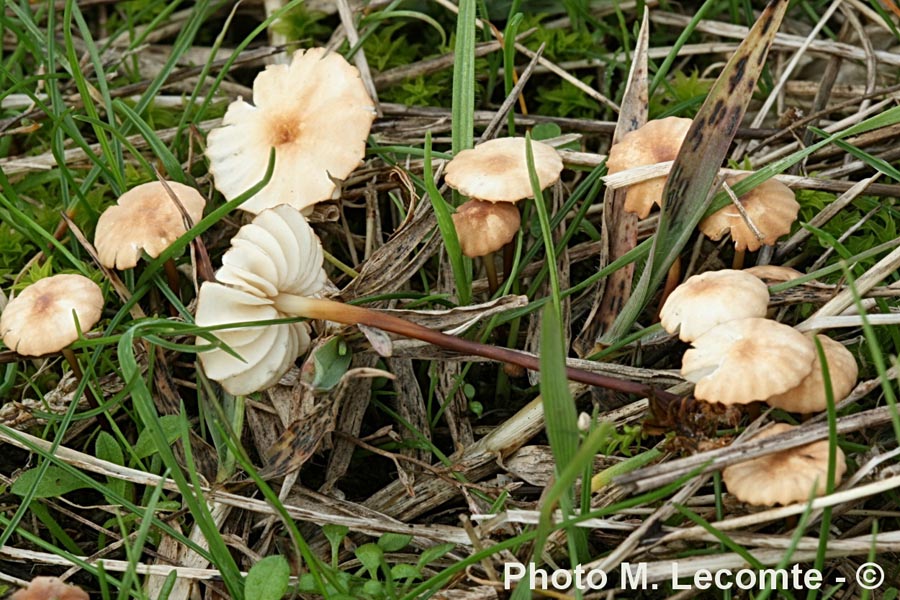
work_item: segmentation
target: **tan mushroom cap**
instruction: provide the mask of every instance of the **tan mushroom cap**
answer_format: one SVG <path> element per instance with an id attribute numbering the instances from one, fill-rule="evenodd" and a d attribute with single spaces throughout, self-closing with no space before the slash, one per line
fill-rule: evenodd
<path id="1" fill-rule="evenodd" d="M 356 69 L 337 53 L 327 53 L 323 47 L 296 51 L 290 65 L 269 65 L 253 82 L 253 105 L 238 99 L 228 107 L 222 126 L 210 132 L 206 151 L 216 188 L 230 201 L 260 181 L 265 174 L 271 149 L 276 148 L 276 162 L 270 183 L 240 207 L 254 214 L 280 204 L 289 204 L 300 211 L 331 198 L 336 189 L 335 179 L 344 179 L 363 161 L 368 134 L 375 116 L 374 106 Z"/>
<path id="2" fill-rule="evenodd" d="M 807 414 L 826 410 L 827 403 L 822 367 L 816 352 L 811 373 L 802 380 L 799 385 L 781 394 L 769 397 L 766 401 L 769 405 L 790 412 Z M 820 333 L 817 337 L 821 344 L 827 361 L 834 401 L 837 402 L 848 396 L 856 383 L 858 375 L 858 366 L 852 353 L 840 343 Z"/>
<path id="3" fill-rule="evenodd" d="M 693 347 L 683 355 L 681 375 L 695 384 L 694 396 L 699 399 L 726 404 L 744 404 L 765 399 L 793 388 L 811 372 L 815 353 L 814 345 L 808 338 L 791 327 L 771 320 L 759 318 L 747 318 L 719 324 L 693 341 Z"/>
<path id="4" fill-rule="evenodd" d="M 794 280 L 804 276 L 805 274 L 797 270 L 790 267 L 775 265 L 756 265 L 742 270 L 762 280 L 781 283 Z"/>
<path id="5" fill-rule="evenodd" d="M 28 586 L 17 591 L 10 597 L 10 600 L 90 600 L 89 595 L 82 589 L 74 585 L 70 585 L 55 577 L 35 577 L 28 585 Z"/>
<path id="6" fill-rule="evenodd" d="M 606 164 L 609 175 L 637 167 L 675 160 L 692 122 L 690 118 L 668 117 L 663 119 L 649 121 L 642 127 L 623 136 L 620 142 L 611 147 Z M 644 218 L 648 216 L 654 204 L 661 205 L 667 177 L 663 176 L 651 179 L 629 186 L 626 191 L 625 210 Z"/>
<path id="7" fill-rule="evenodd" d="M 729 492 L 742 502 L 760 506 L 785 505 L 807 501 L 812 493 L 819 497 L 824 494 L 827 486 L 829 442 L 824 440 L 799 447 L 767 455 L 727 467 L 722 472 L 724 482 Z M 778 423 L 758 434 L 751 440 L 765 439 L 795 429 L 792 425 Z M 840 483 L 846 470 L 845 454 L 837 447 L 836 453 L 835 486 Z"/>
<path id="8" fill-rule="evenodd" d="M 778 238 L 789 233 L 800 208 L 791 189 L 777 180 L 769 179 L 739 198 L 740 201 L 750 220 L 763 236 L 762 240 L 758 239 L 735 206 L 731 203 L 700 222 L 699 229 L 712 240 L 720 240 L 726 233 L 730 233 L 737 250 L 757 251 L 762 245 L 773 245 Z M 751 174 L 747 173 L 726 179 L 727 185 L 732 186 Z"/>
<path id="9" fill-rule="evenodd" d="M 153 181 L 133 187 L 119 198 L 116 205 L 109 207 L 101 216 L 97 224 L 94 241 L 101 264 L 109 268 L 126 269 L 135 267 L 143 251 L 154 259 L 186 232 L 183 215 L 161 182 Z M 167 181 L 166 185 L 170 188 L 194 223 L 201 220 L 206 200 L 197 190 L 176 182 Z"/>
<path id="10" fill-rule="evenodd" d="M 37 356 L 59 351 L 79 338 L 79 326 L 82 332 L 90 330 L 100 319 L 104 302 L 102 292 L 97 284 L 82 275 L 62 274 L 42 279 L 27 287 L 15 298 L 10 301 L 0 317 L 0 334 L 6 346 L 22 355 Z M 78 328 L 73 317 L 73 310 L 77 318 Z"/>
<path id="11" fill-rule="evenodd" d="M 521 137 L 494 138 L 473 148 L 461 151 L 446 165 L 445 180 L 449 186 L 471 198 L 489 202 L 515 202 L 533 196 L 526 160 L 526 139 Z M 553 147 L 538 141 L 531 141 L 535 170 L 542 190 L 559 180 L 563 165 L 561 157 Z"/>
<path id="12" fill-rule="evenodd" d="M 519 211 L 513 203 L 493 203 L 476 200 L 469 200 L 460 206 L 452 217 L 463 254 L 469 257 L 480 257 L 500 249 L 514 238 L 520 226 L 520 216 Z"/>
<path id="13" fill-rule="evenodd" d="M 681 341 L 691 342 L 720 323 L 744 318 L 765 317 L 769 299 L 768 287 L 758 278 L 740 271 L 726 270 L 712 271 L 692 276 L 674 290 L 666 300 L 660 312 L 661 324 L 666 331 L 673 334 L 678 332 Z"/>

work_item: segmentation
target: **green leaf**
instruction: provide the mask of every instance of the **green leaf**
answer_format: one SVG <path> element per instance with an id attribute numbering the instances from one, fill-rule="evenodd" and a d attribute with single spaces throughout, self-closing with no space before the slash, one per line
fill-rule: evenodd
<path id="1" fill-rule="evenodd" d="M 396 552 L 406 547 L 410 543 L 412 539 L 411 535 L 392 533 L 385 533 L 378 539 L 377 544 L 384 552 Z"/>
<path id="2" fill-rule="evenodd" d="M 459 5 L 454 53 L 452 108 L 452 150 L 455 155 L 461 151 L 472 147 L 474 139 L 475 69 L 476 17 L 476 0 L 460 0 Z"/>
<path id="3" fill-rule="evenodd" d="M 156 454 L 159 450 L 149 429 L 144 429 L 139 436 L 137 441 L 134 446 L 134 454 L 139 459 L 143 459 Z M 159 418 L 159 425 L 164 433 L 169 446 L 177 440 L 179 436 L 181 415 L 164 415 Z"/>
<path id="4" fill-rule="evenodd" d="M 531 131 L 531 136 L 533 140 L 543 140 L 555 138 L 561 135 L 562 131 L 558 124 L 554 123 L 539 123 L 534 126 Z"/>
<path id="5" fill-rule="evenodd" d="M 290 581 L 290 568 L 286 559 L 279 555 L 273 555 L 262 559 L 251 568 L 245 580 L 245 600 L 279 600 L 284 597 L 288 589 Z"/>
<path id="6" fill-rule="evenodd" d="M 51 465 L 46 468 L 44 475 L 40 477 L 40 468 L 34 468 L 21 473 L 11 487 L 12 493 L 23 497 L 34 487 L 34 498 L 49 498 L 61 496 L 75 490 L 91 487 L 89 484 L 57 466 Z"/>
<path id="7" fill-rule="evenodd" d="M 111 434 L 105 431 L 101 431 L 98 436 L 95 442 L 95 451 L 98 458 L 118 465 L 125 465 L 124 456 L 121 448 L 119 444 Z M 128 483 L 126 481 L 113 477 L 107 477 L 109 487 L 116 491 L 119 495 L 126 495 Z"/>
<path id="8" fill-rule="evenodd" d="M 377 578 L 377 573 L 383 558 L 383 549 L 376 544 L 372 543 L 368 543 L 358 547 L 355 552 L 356 557 L 365 568 L 373 579 Z"/>
<path id="9" fill-rule="evenodd" d="M 419 568 L 420 568 L 434 561 L 439 559 L 454 549 L 455 545 L 452 543 L 445 543 L 443 544 L 436 545 L 422 551 L 417 564 Z"/>
<path id="10" fill-rule="evenodd" d="M 391 577 L 395 580 L 416 578 L 421 576 L 421 572 L 415 567 L 411 565 L 402 563 L 393 566 L 391 569 Z"/>
<path id="11" fill-rule="evenodd" d="M 313 358 L 315 369 L 312 385 L 315 389 L 327 391 L 335 387 L 347 371 L 350 365 L 352 357 L 352 352 L 341 337 L 336 336 L 317 350 Z"/>

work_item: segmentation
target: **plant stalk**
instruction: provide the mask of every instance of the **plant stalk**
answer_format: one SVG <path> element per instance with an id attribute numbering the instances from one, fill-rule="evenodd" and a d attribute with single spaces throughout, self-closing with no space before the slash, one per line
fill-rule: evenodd
<path id="1" fill-rule="evenodd" d="M 275 300 L 275 308 L 283 313 L 313 319 L 327 320 L 348 325 L 360 324 L 381 329 L 404 337 L 416 339 L 457 352 L 479 356 L 500 362 L 514 364 L 533 371 L 540 371 L 539 358 L 510 349 L 481 343 L 442 333 L 397 317 L 362 307 L 329 300 L 284 294 L 280 294 Z M 658 399 L 675 400 L 680 396 L 641 383 L 623 380 L 567 366 L 566 371 L 569 380 L 617 391 L 647 397 L 653 395 Z"/>

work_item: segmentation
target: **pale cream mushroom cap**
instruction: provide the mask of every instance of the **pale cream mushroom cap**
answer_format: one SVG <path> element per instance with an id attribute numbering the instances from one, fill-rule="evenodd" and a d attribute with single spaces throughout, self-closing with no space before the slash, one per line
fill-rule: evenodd
<path id="1" fill-rule="evenodd" d="M 683 377 L 696 384 L 694 394 L 698 399 L 725 404 L 746 404 L 784 392 L 794 387 L 811 372 L 815 351 L 813 343 L 802 334 L 790 327 L 771 320 L 759 318 L 747 318 L 720 324 L 694 340 L 693 347 L 684 354 L 681 371 Z"/>
<path id="2" fill-rule="evenodd" d="M 254 214 L 283 203 L 300 210 L 307 209 L 318 202 L 331 199 L 336 187 L 335 180 L 345 179 L 363 160 L 368 136 L 375 114 L 374 106 L 356 69 L 337 53 L 327 53 L 323 47 L 296 51 L 290 65 L 269 65 L 254 80 L 252 105 L 240 99 L 229 105 L 222 126 L 210 132 L 206 151 L 216 188 L 230 201 L 260 181 L 265 174 L 271 148 L 276 148 L 275 168 L 270 183 L 240 207 Z"/>
<path id="3" fill-rule="evenodd" d="M 74 585 L 70 585 L 55 577 L 35 577 L 26 588 L 22 588 L 10 596 L 10 600 L 90 600 L 89 595 L 82 589 Z"/>
<path id="4" fill-rule="evenodd" d="M 720 240 L 725 234 L 730 233 L 737 250 L 757 251 L 762 245 L 773 245 L 779 237 L 790 232 L 792 224 L 796 219 L 800 207 L 791 188 L 774 179 L 769 179 L 742 196 L 739 199 L 750 220 L 763 236 L 762 240 L 758 239 L 735 206 L 729 204 L 700 222 L 699 229 L 712 240 Z M 747 173 L 726 179 L 727 185 L 732 186 L 751 174 Z"/>
<path id="5" fill-rule="evenodd" d="M 526 160 L 526 139 L 521 137 L 508 137 L 494 139 L 478 145 L 474 148 L 461 151 L 446 165 L 445 180 L 448 185 L 470 198 L 490 202 L 515 202 L 533 196 Z M 534 164 L 540 187 L 544 189 L 559 179 L 563 166 L 560 154 L 552 147 L 539 141 L 531 141 Z"/>
<path id="6" fill-rule="evenodd" d="M 690 118 L 668 117 L 663 119 L 649 121 L 643 126 L 623 136 L 620 142 L 611 147 L 606 164 L 609 175 L 637 167 L 675 160 L 692 122 Z M 625 210 L 644 218 L 648 216 L 654 204 L 661 205 L 663 193 L 667 178 L 664 176 L 651 179 L 628 186 L 626 193 Z"/>
<path id="7" fill-rule="evenodd" d="M 182 213 L 160 181 L 152 181 L 130 189 L 118 199 L 117 204 L 109 207 L 98 220 L 94 240 L 100 262 L 103 266 L 122 270 L 135 267 L 143 251 L 154 259 L 186 232 Z M 176 182 L 168 181 L 166 183 L 182 205 L 194 224 L 201 219 L 205 205 L 205 199 L 196 189 Z"/>
<path id="8" fill-rule="evenodd" d="M 515 204 L 485 202 L 477 200 L 470 200 L 459 206 L 452 218 L 463 254 L 469 257 L 480 257 L 500 249 L 514 238 L 520 227 L 520 214 Z"/>
<path id="9" fill-rule="evenodd" d="M 790 267 L 775 265 L 759 265 L 743 269 L 743 271 L 763 280 L 782 283 L 794 280 L 804 276 L 804 273 Z"/>
<path id="10" fill-rule="evenodd" d="M 666 331 L 673 334 L 678 332 L 681 341 L 691 342 L 720 323 L 744 318 L 765 317 L 769 299 L 768 287 L 758 278 L 740 271 L 727 269 L 707 272 L 690 277 L 673 291 L 666 300 L 660 312 L 661 324 Z"/>
<path id="11" fill-rule="evenodd" d="M 816 352 L 811 372 L 795 387 L 781 394 L 769 397 L 766 401 L 769 405 L 790 412 L 807 414 L 826 410 L 827 402 L 822 368 Z M 847 396 L 856 384 L 858 373 L 858 366 L 852 353 L 840 343 L 820 333 L 817 337 L 821 344 L 827 360 L 834 401 L 838 402 Z"/>
<path id="12" fill-rule="evenodd" d="M 825 440 L 767 455 L 727 467 L 722 472 L 723 479 L 729 492 L 742 502 L 759 506 L 787 505 L 807 501 L 813 492 L 817 496 L 824 495 L 827 485 L 829 442 Z M 774 425 L 754 436 L 751 440 L 760 440 L 790 431 L 796 427 L 780 423 Z M 835 486 L 840 483 L 846 470 L 845 454 L 837 447 L 836 453 Z"/>
<path id="13" fill-rule="evenodd" d="M 84 332 L 88 331 L 99 321 L 104 301 L 100 287 L 85 276 L 70 274 L 62 274 L 42 279 L 24 289 L 21 294 L 9 301 L 0 318 L 0 334 L 6 346 L 20 354 L 28 356 L 39 356 L 61 350 L 79 338 L 78 327 Z M 73 310 L 78 320 L 77 328 Z"/>
<path id="14" fill-rule="evenodd" d="M 223 259 L 223 265 L 216 274 L 217 282 L 205 282 L 200 288 L 195 319 L 198 325 L 208 327 L 289 317 L 275 308 L 275 300 L 281 294 L 312 296 L 321 293 L 328 279 L 324 271 L 321 243 L 304 217 L 292 206 L 280 205 L 263 211 L 239 230 Z M 294 323 L 215 330 L 211 332 L 238 354 L 238 358 L 220 348 L 198 353 L 199 359 L 209 377 L 219 382 L 232 395 L 245 395 L 274 385 L 298 356 L 306 351 L 310 343 L 308 326 L 304 323 Z M 197 345 L 208 344 L 203 338 L 198 337 Z"/>

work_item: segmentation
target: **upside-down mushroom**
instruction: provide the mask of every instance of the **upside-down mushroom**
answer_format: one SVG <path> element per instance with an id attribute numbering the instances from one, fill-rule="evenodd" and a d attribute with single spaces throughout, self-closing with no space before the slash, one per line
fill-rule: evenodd
<path id="1" fill-rule="evenodd" d="M 505 202 L 494 203 L 477 200 L 469 200 L 461 205 L 452 216 L 462 253 L 471 258 L 482 257 L 492 294 L 498 287 L 498 279 L 492 253 L 502 248 L 514 238 L 519 229 L 521 220 L 518 208 L 514 204 Z"/>

